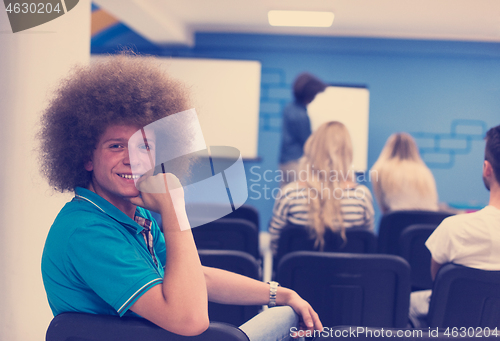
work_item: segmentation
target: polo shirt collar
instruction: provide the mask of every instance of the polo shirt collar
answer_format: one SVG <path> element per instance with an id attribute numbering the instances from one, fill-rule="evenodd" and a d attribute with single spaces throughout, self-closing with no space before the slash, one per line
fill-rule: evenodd
<path id="1" fill-rule="evenodd" d="M 75 187 L 75 197 L 82 199 L 88 202 L 94 206 L 100 211 L 106 214 L 126 227 L 130 228 L 134 230 L 139 234 L 144 228 L 108 201 L 97 194 L 87 189 L 80 187 Z M 147 219 L 148 218 L 143 216 L 137 207 L 135 214 Z"/>

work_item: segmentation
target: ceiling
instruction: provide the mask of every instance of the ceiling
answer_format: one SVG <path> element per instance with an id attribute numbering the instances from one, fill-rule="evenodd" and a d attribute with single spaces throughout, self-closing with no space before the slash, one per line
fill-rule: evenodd
<path id="1" fill-rule="evenodd" d="M 151 41 L 158 44 L 174 44 L 193 45 L 194 32 L 224 32 L 329 36 L 454 40 L 500 42 L 500 0 L 92 0 L 100 7 Z M 267 12 L 274 9 L 292 10 L 331 11 L 335 14 L 333 25 L 328 28 L 307 28 L 273 27 L 268 24 Z"/>

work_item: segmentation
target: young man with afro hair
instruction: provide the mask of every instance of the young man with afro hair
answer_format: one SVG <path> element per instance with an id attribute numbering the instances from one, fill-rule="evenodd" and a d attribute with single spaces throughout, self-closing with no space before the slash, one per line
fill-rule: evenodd
<path id="1" fill-rule="evenodd" d="M 160 180 L 166 181 L 170 175 L 162 174 L 144 176 L 135 184 L 127 142 L 135 132 L 155 121 L 188 109 L 189 104 L 185 87 L 162 72 L 153 59 L 121 54 L 90 66 L 76 69 L 70 77 L 62 82 L 55 96 L 42 116 L 40 134 L 42 171 L 53 188 L 62 192 L 74 192 L 75 196 L 59 213 L 48 234 L 42 258 L 42 275 L 49 303 L 54 315 L 64 312 L 79 312 L 114 315 L 139 315 L 167 330 L 182 335 L 196 335 L 202 333 L 209 325 L 207 306 L 208 300 L 220 303 L 246 305 L 262 305 L 271 302 L 279 306 L 263 312 L 240 327 L 252 340 L 287 340 L 290 336 L 290 328 L 302 324 L 303 328 L 321 330 L 321 322 L 311 306 L 292 290 L 280 287 L 270 301 L 270 285 L 229 272 L 201 265 L 190 228 L 181 230 L 176 214 L 181 198 L 171 197 L 169 193 L 149 193 L 141 190 Z M 160 213 L 163 233 L 149 211 Z"/>

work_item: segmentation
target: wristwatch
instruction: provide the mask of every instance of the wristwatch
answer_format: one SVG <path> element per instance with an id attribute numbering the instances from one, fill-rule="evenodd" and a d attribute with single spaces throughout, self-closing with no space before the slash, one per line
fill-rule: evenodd
<path id="1" fill-rule="evenodd" d="M 276 306 L 276 300 L 277 290 L 279 286 L 280 286 L 278 282 L 272 281 L 267 283 L 270 285 L 270 296 L 269 300 L 268 307 L 272 307 Z"/>

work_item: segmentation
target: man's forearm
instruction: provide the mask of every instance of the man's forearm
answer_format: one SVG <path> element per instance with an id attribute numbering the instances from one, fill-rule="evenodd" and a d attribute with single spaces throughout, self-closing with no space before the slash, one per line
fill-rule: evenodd
<path id="1" fill-rule="evenodd" d="M 213 302 L 227 304 L 250 305 L 265 305 L 269 303 L 269 295 L 270 291 L 269 284 L 230 272 L 216 268 L 204 267 L 205 278 L 207 283 L 208 299 Z M 276 299 L 277 305 L 286 305 L 292 295 L 296 293 L 291 290 L 279 287 Z"/>
<path id="2" fill-rule="evenodd" d="M 207 306 L 208 302 L 206 284 L 202 268 L 192 235 L 191 230 L 179 231 L 166 230 L 165 234 L 166 246 L 167 251 L 163 283 L 153 287 L 146 292 L 132 305 L 131 310 L 154 323 L 165 329 L 181 335 L 198 335 L 208 328 L 209 323 Z"/>
<path id="3" fill-rule="evenodd" d="M 163 288 L 164 297 L 169 303 L 177 305 L 182 309 L 182 307 L 193 307 L 206 305 L 208 300 L 205 279 L 200 261 L 192 235 L 191 229 L 184 231 L 169 231 L 165 234 L 166 246 L 166 261 Z"/>

